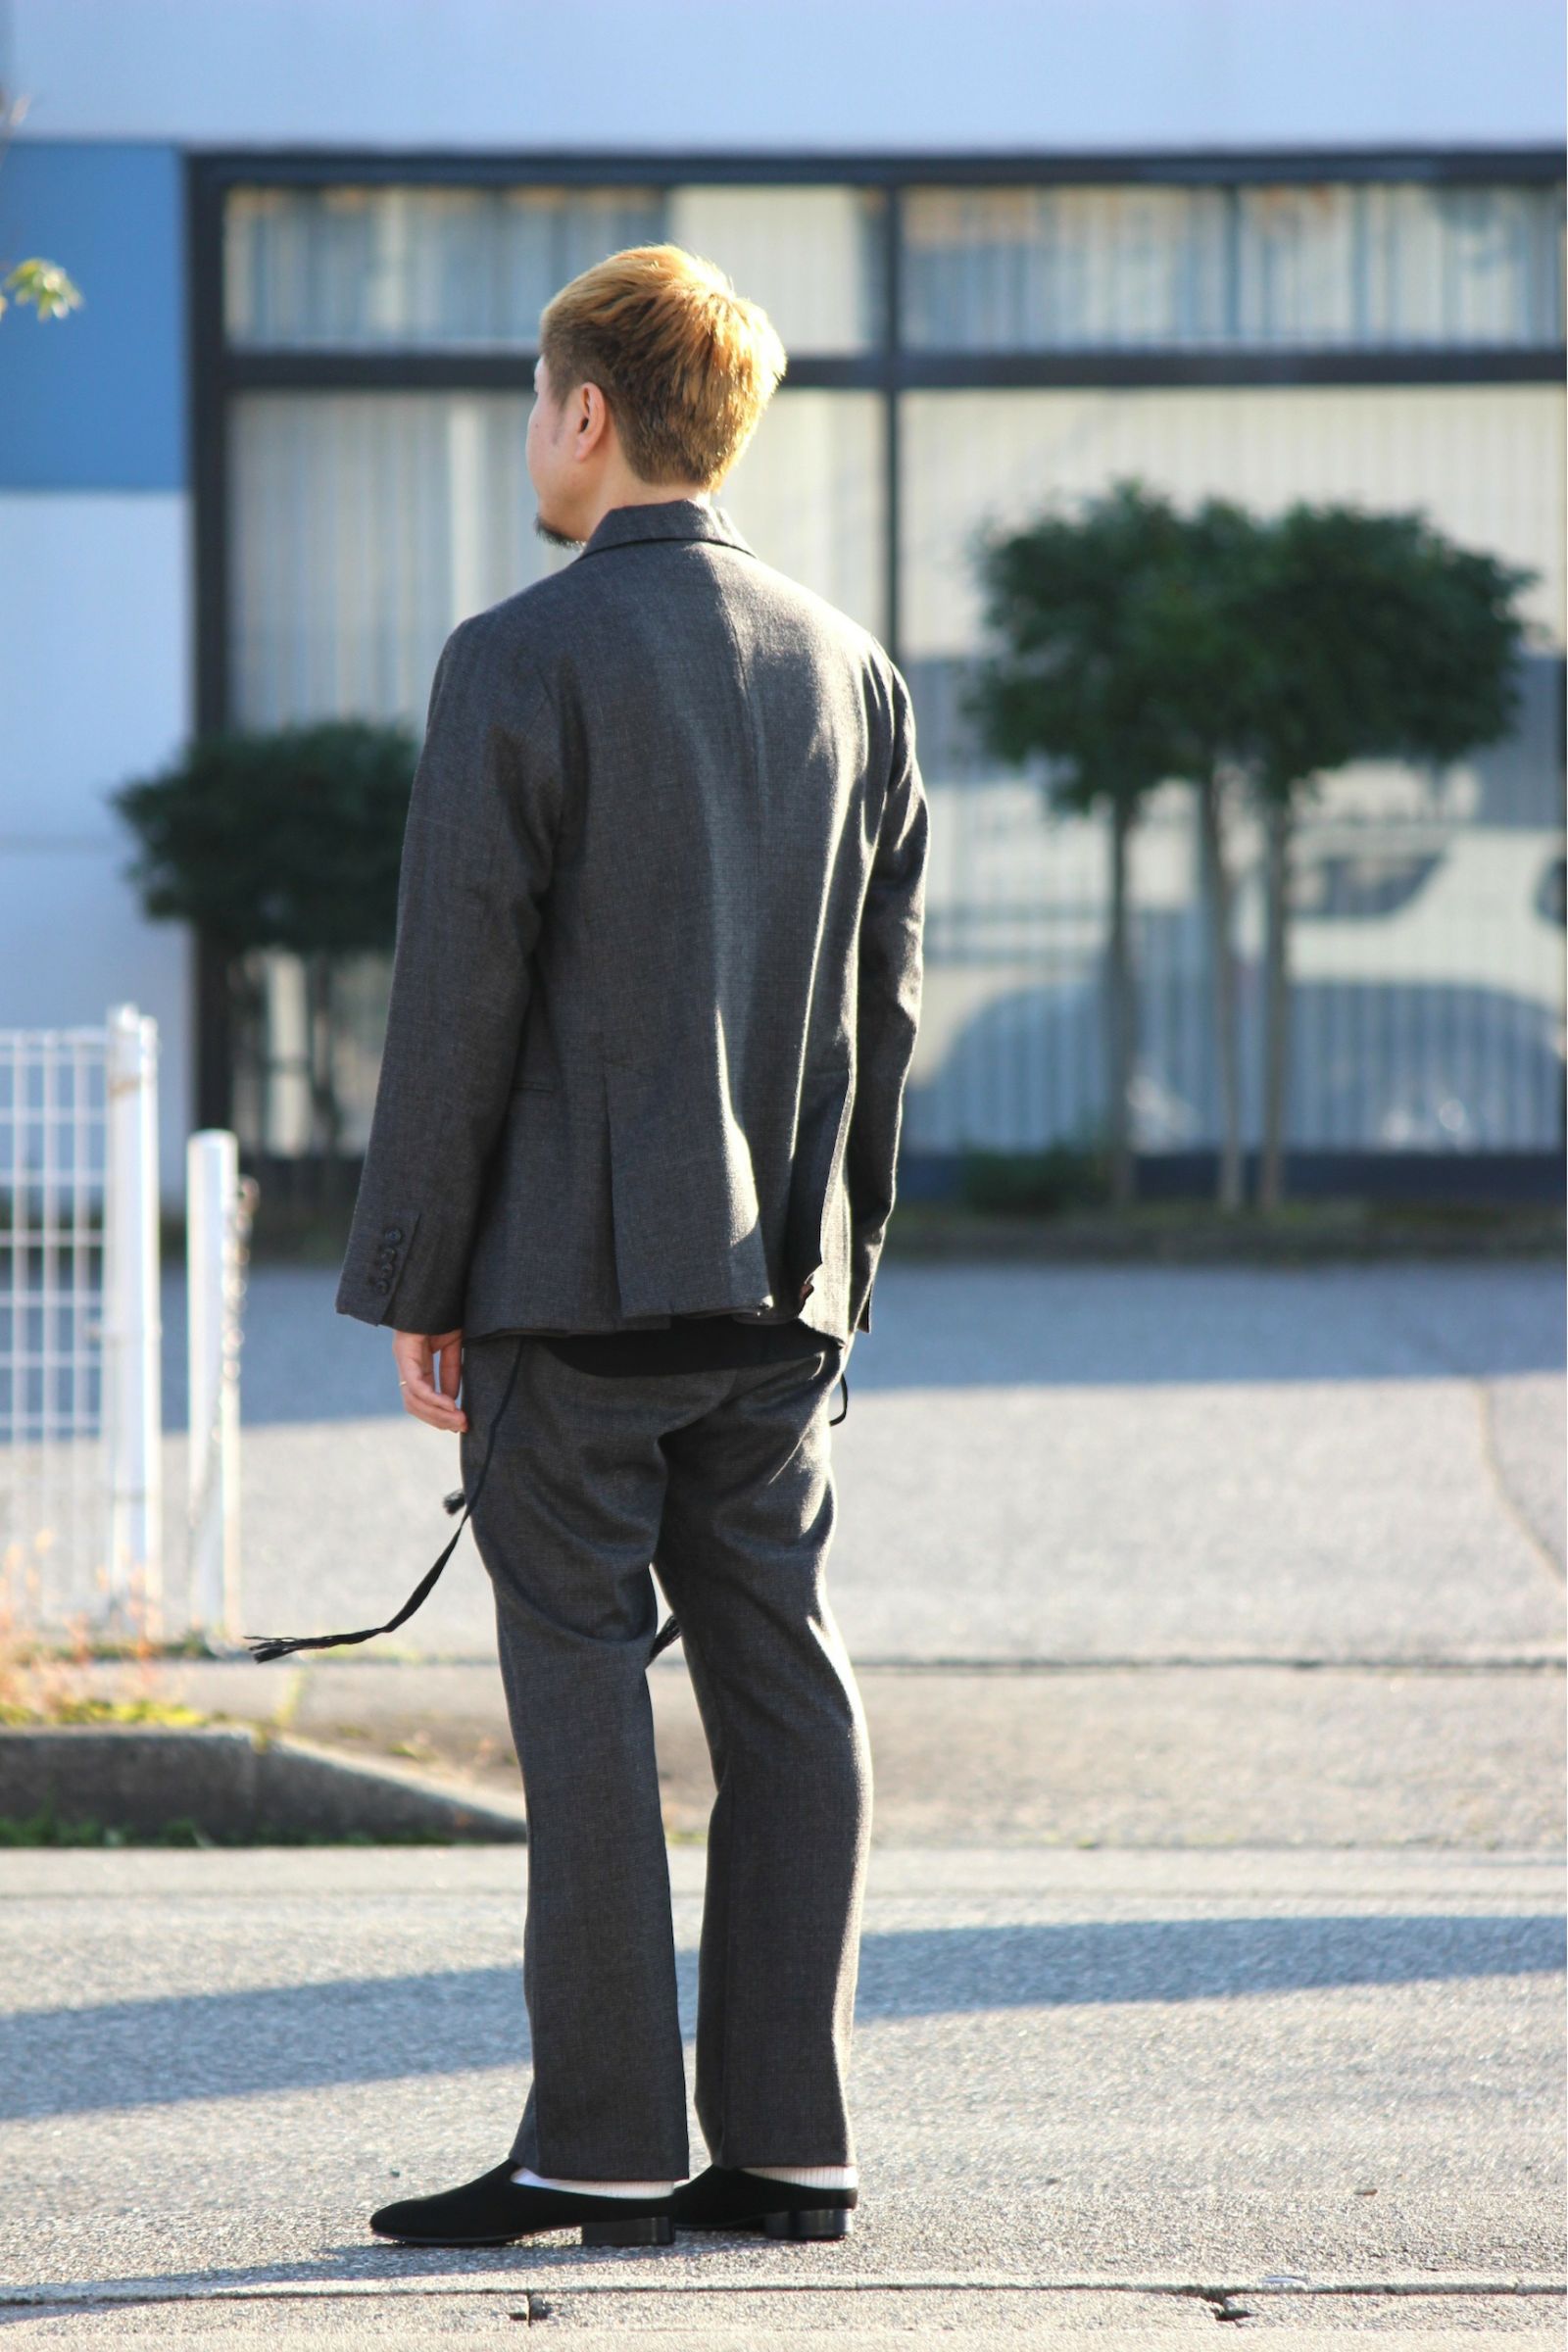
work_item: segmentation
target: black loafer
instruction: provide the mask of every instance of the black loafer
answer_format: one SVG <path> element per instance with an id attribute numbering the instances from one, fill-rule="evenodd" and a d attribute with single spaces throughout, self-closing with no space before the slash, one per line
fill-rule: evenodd
<path id="1" fill-rule="evenodd" d="M 820 2188 L 770 2179 L 741 2169 L 712 2166 L 675 2189 L 669 2203 L 676 2228 L 721 2230 L 764 2230 L 770 2237 L 785 2239 L 827 2239 L 848 2237 L 854 2229 L 853 2212 L 858 2203 L 858 2188 Z"/>
<path id="2" fill-rule="evenodd" d="M 458 2247 L 499 2246 L 533 2233 L 579 2228 L 583 2246 L 665 2245 L 673 2241 L 672 2196 L 651 2199 L 611 2196 L 514 2183 L 510 2177 L 517 2162 L 512 2158 L 467 2184 L 429 2196 L 401 2200 L 381 2208 L 370 2217 L 369 2228 L 378 2235 L 411 2245 Z"/>

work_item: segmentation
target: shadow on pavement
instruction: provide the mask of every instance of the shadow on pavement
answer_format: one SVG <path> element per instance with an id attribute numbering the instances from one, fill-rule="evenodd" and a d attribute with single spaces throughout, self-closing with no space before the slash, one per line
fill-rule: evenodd
<path id="1" fill-rule="evenodd" d="M 885 1266 L 877 1280 L 874 1332 L 858 1335 L 849 1359 L 850 1386 L 858 1393 L 977 1387 L 1155 1387 L 1203 1383 L 1418 1380 L 1562 1372 L 1565 1343 L 1561 1267 L 1542 1263 L 1410 1263 L 1284 1269 L 1004 1265 Z M 332 1279 L 311 1270 L 262 1269 L 249 1283 L 242 1373 L 243 1415 L 250 1425 L 406 1417 L 398 1396 L 389 1334 L 334 1312 Z M 183 1282 L 171 1275 L 165 1294 L 164 1408 L 168 1430 L 186 1423 Z"/>
<path id="2" fill-rule="evenodd" d="M 257 1990 L 174 1996 L 13 2013 L 0 2032 L 0 2116 L 32 2118 L 511 2067 L 527 2060 L 520 1966 L 330 1982 Z M 861 2022 L 997 2010 L 1236 1998 L 1267 1993 L 1556 1973 L 1564 1968 L 1564 1923 L 1553 1915 L 1479 1916 L 1433 1914 L 1002 1926 L 883 1933 L 863 1938 L 857 2017 Z M 691 2020 L 695 1990 L 695 1954 L 682 1953 L 682 2013 Z"/>

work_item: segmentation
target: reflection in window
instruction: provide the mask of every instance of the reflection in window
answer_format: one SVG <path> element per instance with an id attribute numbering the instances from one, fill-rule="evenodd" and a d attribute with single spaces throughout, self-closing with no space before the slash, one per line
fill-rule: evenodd
<path id="1" fill-rule="evenodd" d="M 245 1153 L 298 1159 L 322 1149 L 320 1111 L 312 1082 L 312 1033 L 305 965 L 300 957 L 283 950 L 254 950 L 237 959 L 231 975 L 230 1010 L 234 1046 L 232 1120 Z M 385 1030 L 392 959 L 389 952 L 336 957 L 332 971 L 330 1042 L 332 1083 L 340 1121 L 339 1149 L 346 1153 L 362 1152 L 368 1145 Z"/>
<path id="2" fill-rule="evenodd" d="M 1186 507 L 1209 495 L 1230 497 L 1259 513 L 1275 512 L 1295 498 L 1390 512 L 1419 510 L 1461 544 L 1487 549 L 1536 574 L 1522 601 L 1528 621 L 1558 646 L 1563 628 L 1562 472 L 1562 400 L 1555 384 L 1105 388 L 919 391 L 901 400 L 905 649 L 914 655 L 964 651 L 977 645 L 982 612 L 968 541 L 972 525 L 1021 528 L 1035 513 L 1097 494 L 1117 479 L 1138 476 Z"/>
<path id="3" fill-rule="evenodd" d="M 1443 852 L 1324 852 L 1298 858 L 1291 877 L 1291 904 L 1298 917 L 1331 920 L 1368 920 L 1395 914 L 1414 901 L 1443 860 Z"/>
<path id="4" fill-rule="evenodd" d="M 1540 574 L 1527 606 L 1544 640 L 1561 643 L 1561 574 L 1553 530 L 1561 412 L 1555 385 L 921 391 L 902 398 L 902 658 L 914 699 L 932 817 L 925 989 L 906 1132 L 912 1152 L 1094 1143 L 1102 1131 L 1109 856 L 1105 825 L 1052 808 L 1038 760 L 1017 770 L 985 752 L 958 718 L 965 672 L 986 641 L 973 563 L 976 528 L 1013 528 L 1134 475 L 1185 505 L 1224 492 L 1264 513 L 1295 497 L 1423 512 L 1463 543 L 1493 548 Z M 1380 760 L 1340 771 L 1303 799 L 1292 856 L 1298 897 L 1291 943 L 1293 1061 L 1288 1132 L 1293 1147 L 1314 1150 L 1550 1149 L 1561 1137 L 1562 937 L 1543 872 L 1562 847 L 1556 657 L 1543 652 L 1528 668 L 1514 739 L 1443 771 Z M 1140 994 L 1135 1133 L 1147 1152 L 1210 1147 L 1220 1129 L 1196 796 L 1175 783 L 1155 793 L 1133 834 L 1131 914 Z M 1255 808 L 1234 811 L 1244 1132 L 1259 1132 L 1263 844 Z"/>

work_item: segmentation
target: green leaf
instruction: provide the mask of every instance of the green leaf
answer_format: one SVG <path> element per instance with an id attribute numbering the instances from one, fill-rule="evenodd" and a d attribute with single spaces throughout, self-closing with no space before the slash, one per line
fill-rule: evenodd
<path id="1" fill-rule="evenodd" d="M 85 298 L 60 265 L 32 257 L 17 265 L 3 280 L 4 285 L 14 289 L 18 304 L 33 304 L 40 319 L 64 315 L 71 309 L 81 307 Z"/>
<path id="2" fill-rule="evenodd" d="M 1277 518 L 1256 517 L 1226 500 L 1209 500 L 1186 514 L 1136 481 L 1122 481 L 1073 514 L 1051 513 L 1021 531 L 977 542 L 991 644 L 960 706 L 977 720 L 987 749 L 1009 761 L 1045 756 L 1057 805 L 1080 809 L 1114 803 L 1133 808 L 1153 786 L 1172 777 L 1198 783 L 1230 766 L 1250 776 L 1263 797 L 1289 797 L 1325 773 L 1367 757 L 1449 761 L 1507 732 L 1525 629 L 1514 600 L 1532 576 L 1444 539 L 1423 516 L 1298 504 Z"/>
<path id="3" fill-rule="evenodd" d="M 196 739 L 171 767 L 109 795 L 136 838 L 139 853 L 129 871 L 150 916 L 195 923 L 236 954 L 259 947 L 331 956 L 390 950 L 394 942 L 402 845 L 418 746 L 407 727 L 343 718 L 276 730 L 220 732 Z"/>

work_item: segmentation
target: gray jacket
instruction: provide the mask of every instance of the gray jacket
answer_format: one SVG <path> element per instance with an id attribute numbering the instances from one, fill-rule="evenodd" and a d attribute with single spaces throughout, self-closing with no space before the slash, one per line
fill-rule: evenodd
<path id="1" fill-rule="evenodd" d="M 609 511 L 572 564 L 457 625 L 439 657 L 405 834 L 385 1051 L 337 1304 L 340 1312 L 409 1332 L 594 1331 L 662 1326 L 673 1315 L 734 1312 L 806 1322 L 840 1341 L 870 1327 L 869 1296 L 893 1202 L 903 1097 L 918 1022 L 928 816 L 906 680 L 871 633 L 759 559 L 722 509 L 679 499 Z"/>

